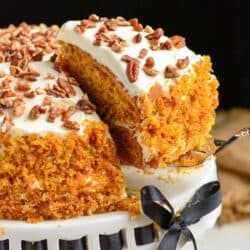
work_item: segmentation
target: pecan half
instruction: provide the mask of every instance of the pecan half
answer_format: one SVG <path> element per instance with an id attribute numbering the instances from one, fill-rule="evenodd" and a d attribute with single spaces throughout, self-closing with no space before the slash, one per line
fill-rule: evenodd
<path id="1" fill-rule="evenodd" d="M 105 22 L 104 21 L 104 25 L 108 28 L 107 29 L 111 31 L 115 31 L 117 29 L 118 25 L 116 20 L 112 19 L 109 20 Z"/>
<path id="2" fill-rule="evenodd" d="M 175 78 L 179 76 L 179 74 L 176 67 L 170 65 L 165 68 L 165 72 L 164 73 L 166 78 Z"/>
<path id="3" fill-rule="evenodd" d="M 131 61 L 127 63 L 127 71 L 126 69 L 127 76 L 130 82 L 132 83 L 138 80 L 139 74 L 139 62 L 135 61 Z"/>
<path id="4" fill-rule="evenodd" d="M 177 68 L 182 69 L 186 68 L 188 66 L 189 62 L 189 57 L 188 56 L 182 59 L 178 59 L 176 64 Z"/>
<path id="5" fill-rule="evenodd" d="M 184 47 L 186 46 L 185 39 L 186 38 L 176 35 L 174 36 L 173 36 L 169 38 L 174 47 L 179 49 Z"/>

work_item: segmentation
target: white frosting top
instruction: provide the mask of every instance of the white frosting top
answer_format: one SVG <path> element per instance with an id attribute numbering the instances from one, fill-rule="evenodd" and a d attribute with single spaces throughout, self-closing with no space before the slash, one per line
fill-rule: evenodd
<path id="1" fill-rule="evenodd" d="M 3 111 L 10 114 L 13 120 L 14 125 L 12 127 L 10 131 L 11 133 L 20 134 L 31 134 L 35 133 L 38 134 L 43 135 L 49 132 L 63 135 L 68 133 L 72 130 L 63 126 L 62 116 L 56 117 L 54 122 L 47 122 L 48 114 L 48 110 L 46 113 L 42 114 L 36 119 L 31 119 L 29 116 L 31 109 L 36 105 L 42 105 L 45 96 L 49 96 L 45 93 L 41 93 L 32 98 L 28 98 L 24 97 L 25 107 L 24 113 L 20 116 L 15 116 L 12 114 L 13 110 L 7 108 Z M 54 70 L 52 62 L 32 62 L 29 64 L 32 69 L 41 75 L 37 77 L 36 81 L 30 82 L 31 87 L 30 91 L 36 90 L 38 88 L 45 89 L 48 85 L 53 86 L 57 81 L 59 77 L 65 78 L 65 76 Z M 72 85 L 74 89 L 76 94 L 74 96 L 63 98 L 59 98 L 49 95 L 51 101 L 66 107 L 72 106 L 76 107 L 77 103 L 82 97 L 84 94 L 82 90 L 77 86 Z M 96 113 L 91 114 L 87 114 L 80 110 L 76 110 L 76 112 L 70 117 L 70 121 L 74 121 L 79 123 L 80 127 L 78 131 L 79 135 L 83 133 L 85 125 L 84 126 L 84 121 L 100 121 Z M 21 79 L 14 77 L 10 84 L 10 88 L 17 93 L 25 93 L 22 91 L 18 91 L 15 89 L 18 81 Z M 9 75 L 9 63 L 2 63 L 0 66 L 0 72 L 4 72 Z M 55 79 L 48 79 L 48 73 L 53 75 Z M 0 117 L 0 122 L 1 124 L 4 118 L 4 114 L 3 113 Z M 0 79 L 0 84 L 4 80 L 5 76 Z"/>
<path id="2" fill-rule="evenodd" d="M 193 70 L 192 65 L 202 57 L 197 55 L 185 46 L 179 49 L 173 48 L 170 50 L 154 50 L 150 49 L 150 43 L 146 36 L 150 33 L 135 31 L 132 26 L 118 26 L 115 31 L 107 31 L 109 36 L 115 35 L 125 40 L 127 44 L 121 53 L 114 52 L 111 48 L 104 44 L 97 46 L 93 44 L 95 40 L 95 35 L 104 23 L 103 21 L 96 22 L 96 27 L 92 28 L 87 28 L 84 33 L 80 33 L 74 30 L 76 26 L 80 24 L 80 21 L 67 21 L 62 27 L 58 34 L 57 39 L 76 46 L 90 54 L 100 63 L 109 68 L 117 78 L 120 81 L 131 96 L 139 96 L 148 92 L 155 83 L 159 83 L 162 87 L 164 91 L 168 91 L 170 85 L 174 83 L 173 79 L 164 77 L 164 73 L 166 66 L 175 66 L 178 59 L 183 59 L 187 57 L 189 58 L 189 63 L 186 68 L 178 70 L 180 76 L 188 72 Z M 140 69 L 138 78 L 135 82 L 131 83 L 128 78 L 126 72 L 127 63 L 121 60 L 122 55 L 126 55 L 138 59 L 138 55 L 142 49 L 147 49 L 147 54 L 144 59 L 140 59 Z M 144 63 L 148 57 L 153 57 L 155 62 L 154 69 L 160 72 L 155 76 L 148 76 L 143 70 Z M 140 43 L 136 43 L 132 40 L 139 32 L 143 38 Z M 159 40 L 159 42 L 164 42 L 170 38 L 163 36 Z"/>

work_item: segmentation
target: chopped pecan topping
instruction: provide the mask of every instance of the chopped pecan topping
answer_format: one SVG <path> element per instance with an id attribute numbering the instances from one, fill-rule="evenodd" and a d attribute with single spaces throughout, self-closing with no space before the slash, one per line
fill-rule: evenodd
<path id="1" fill-rule="evenodd" d="M 8 108 L 12 108 L 14 103 L 15 99 L 12 98 L 14 97 L 7 97 L 5 98 L 0 98 L 0 105 L 1 103 L 4 107 Z"/>
<path id="2" fill-rule="evenodd" d="M 175 78 L 179 76 L 179 74 L 176 67 L 170 65 L 166 67 L 165 70 L 165 77 L 168 78 Z"/>
<path id="3" fill-rule="evenodd" d="M 10 74 L 15 77 L 17 77 L 22 73 L 22 69 L 16 66 L 12 65 L 9 66 L 10 72 Z"/>
<path id="4" fill-rule="evenodd" d="M 146 74 L 153 77 L 159 74 L 159 71 L 156 70 L 152 68 L 150 68 L 146 66 L 144 66 L 143 69 Z"/>
<path id="5" fill-rule="evenodd" d="M 131 26 L 133 27 L 135 31 L 139 31 L 137 32 L 143 31 L 143 27 L 142 24 L 140 24 L 137 18 L 133 18 L 129 20 Z"/>
<path id="6" fill-rule="evenodd" d="M 42 88 L 39 87 L 35 89 L 36 94 L 40 95 L 41 94 L 46 94 L 46 90 Z"/>
<path id="7" fill-rule="evenodd" d="M 0 105 L 0 115 L 3 115 L 4 113 L 4 107 L 1 103 Z"/>
<path id="8" fill-rule="evenodd" d="M 188 66 L 189 62 L 189 57 L 188 56 L 182 59 L 178 59 L 176 64 L 177 68 L 182 69 L 186 68 Z"/>
<path id="9" fill-rule="evenodd" d="M 36 78 L 40 76 L 40 73 L 37 72 L 31 69 L 28 69 L 28 71 L 20 73 L 18 76 L 18 77 L 23 79 L 26 80 L 31 81 L 35 81 L 38 79 Z"/>
<path id="10" fill-rule="evenodd" d="M 1 124 L 0 125 L 0 133 L 6 133 L 10 130 L 13 125 L 13 121 L 11 116 L 7 113 L 6 115 L 5 113 L 5 116 Z"/>
<path id="11" fill-rule="evenodd" d="M 137 35 L 136 34 L 133 40 L 135 43 L 140 43 L 142 40 L 142 36 L 139 32 Z"/>
<path id="12" fill-rule="evenodd" d="M 107 29 L 111 31 L 115 31 L 117 29 L 118 25 L 116 20 L 115 19 L 111 19 L 109 20 L 105 22 L 104 21 L 104 25 L 108 28 Z"/>
<path id="13" fill-rule="evenodd" d="M 14 115 L 19 117 L 19 116 L 23 115 L 23 114 L 25 110 L 25 104 L 23 100 L 21 99 L 16 99 L 13 104 L 13 111 Z"/>
<path id="14" fill-rule="evenodd" d="M 38 118 L 39 118 L 39 117 L 43 112 L 44 114 L 44 108 L 43 108 L 39 105 L 35 105 L 31 110 L 29 114 L 30 119 L 34 120 Z"/>
<path id="15" fill-rule="evenodd" d="M 91 14 L 88 18 L 90 21 L 97 22 L 100 20 L 100 17 L 95 14 Z"/>
<path id="16" fill-rule="evenodd" d="M 87 27 L 84 26 L 79 24 L 80 25 L 76 25 L 74 28 L 74 32 L 75 30 L 76 32 L 81 34 L 85 32 L 87 28 Z"/>
<path id="17" fill-rule="evenodd" d="M 11 80 L 9 78 L 5 78 L 2 82 L 3 83 L 1 83 L 3 88 L 10 88 L 10 86 Z"/>
<path id="18" fill-rule="evenodd" d="M 111 47 L 111 48 L 114 52 L 121 53 L 124 49 L 125 48 L 118 43 L 114 43 Z"/>
<path id="19" fill-rule="evenodd" d="M 16 86 L 16 89 L 19 91 L 27 91 L 31 89 L 30 84 L 27 82 L 18 82 Z"/>
<path id="20" fill-rule="evenodd" d="M 28 91 L 30 92 L 25 92 L 24 95 L 26 98 L 34 98 L 36 96 L 36 92 L 34 91 Z"/>
<path id="21" fill-rule="evenodd" d="M 16 93 L 9 89 L 2 89 L 4 90 L 0 90 L 0 98 L 2 98 L 15 97 L 16 95 Z"/>
<path id="22" fill-rule="evenodd" d="M 87 28 L 95 28 L 96 27 L 96 23 L 90 20 L 86 19 L 82 20 L 80 21 L 82 22 L 80 22 L 82 26 L 86 27 Z"/>
<path id="23" fill-rule="evenodd" d="M 139 63 L 139 60 L 135 58 L 131 57 L 127 55 L 123 55 L 121 59 L 122 61 L 127 62 L 134 61 Z"/>
<path id="24" fill-rule="evenodd" d="M 140 50 L 138 57 L 141 59 L 145 58 L 145 56 L 146 56 L 148 52 L 147 49 L 144 48 Z"/>
<path id="25" fill-rule="evenodd" d="M 62 88 L 64 91 L 65 89 L 66 95 L 67 97 L 71 97 L 76 95 L 76 93 L 74 89 L 70 83 L 66 80 L 63 78 L 59 77 L 57 81 L 57 83 L 61 89 Z"/>
<path id="26" fill-rule="evenodd" d="M 154 31 L 154 30 L 151 26 L 147 25 L 146 26 L 143 31 L 147 33 L 153 33 Z"/>
<path id="27" fill-rule="evenodd" d="M 69 120 L 69 119 L 76 111 L 76 107 L 72 106 L 71 106 L 63 113 L 62 117 L 62 121 L 64 121 Z"/>
<path id="28" fill-rule="evenodd" d="M 171 50 L 173 46 L 171 42 L 168 40 L 167 41 L 160 43 L 160 49 L 165 50 Z"/>
<path id="29" fill-rule="evenodd" d="M 26 69 L 29 61 L 34 60 L 40 60 L 42 57 L 42 53 L 45 54 L 51 53 L 57 47 L 55 41 L 55 37 L 58 31 L 58 27 L 54 26 L 48 27 L 44 25 L 36 26 L 34 25 L 30 26 L 26 24 L 22 23 L 18 26 L 11 25 L 4 29 L 0 29 L 1 42 L 0 43 L 1 50 L 0 57 L 1 62 L 10 62 L 14 66 L 20 67 L 22 69 Z"/>
<path id="30" fill-rule="evenodd" d="M 65 120 L 63 124 L 63 126 L 69 129 L 76 130 L 80 130 L 80 124 L 79 123 L 75 121 Z"/>
<path id="31" fill-rule="evenodd" d="M 153 68 L 155 64 L 154 58 L 153 57 L 149 57 L 146 59 L 145 66 L 145 67 L 149 68 Z"/>
<path id="32" fill-rule="evenodd" d="M 185 47 L 186 43 L 185 42 L 185 38 L 177 35 L 173 36 L 169 38 L 174 47 L 179 49 Z"/>
<path id="33" fill-rule="evenodd" d="M 65 108 L 63 107 L 54 106 L 50 106 L 49 112 L 48 121 L 53 123 L 55 120 L 55 118 L 60 116 L 61 115 L 65 112 Z"/>
<path id="34" fill-rule="evenodd" d="M 147 35 L 146 38 L 149 40 L 159 40 L 161 36 L 165 35 L 164 34 L 164 30 L 161 28 L 157 28 L 154 32 Z"/>
<path id="35" fill-rule="evenodd" d="M 84 96 L 84 97 L 80 99 L 77 103 L 77 105 L 79 109 L 87 114 L 91 114 L 96 110 L 96 106 L 88 100 L 86 96 Z"/>
<path id="36" fill-rule="evenodd" d="M 47 96 L 45 96 L 42 103 L 43 106 L 51 105 L 52 101 L 51 97 Z"/>

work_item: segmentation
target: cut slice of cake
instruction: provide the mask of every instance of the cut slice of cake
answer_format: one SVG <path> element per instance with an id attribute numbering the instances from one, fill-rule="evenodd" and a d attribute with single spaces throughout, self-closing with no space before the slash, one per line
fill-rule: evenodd
<path id="1" fill-rule="evenodd" d="M 210 57 L 197 55 L 186 47 L 184 38 L 179 36 L 165 37 L 163 29 L 159 28 L 154 30 L 149 26 L 143 27 L 136 18 L 128 21 L 121 17 L 113 19 L 101 18 L 92 14 L 88 19 L 79 21 L 70 21 L 64 24 L 58 35 L 58 39 L 62 44 L 56 60 L 57 68 L 68 71 L 80 82 L 82 87 L 88 94 L 90 98 L 97 106 L 99 114 L 109 125 L 123 163 L 134 165 L 138 167 L 161 167 L 173 162 L 191 150 L 199 148 L 205 144 L 210 135 L 210 131 L 215 119 L 215 110 L 218 104 L 217 79 L 212 73 Z"/>
<path id="2" fill-rule="evenodd" d="M 60 219 L 109 211 L 111 206 L 115 208 L 116 204 L 126 197 L 124 178 L 120 169 L 113 141 L 109 134 L 108 127 L 99 118 L 95 112 L 95 107 L 79 87 L 77 82 L 74 78 L 63 75 L 54 70 L 53 63 L 49 62 L 30 62 L 25 69 L 5 63 L 0 64 L 0 150 L 0 219 L 25 220 L 33 222 L 43 220 Z"/>

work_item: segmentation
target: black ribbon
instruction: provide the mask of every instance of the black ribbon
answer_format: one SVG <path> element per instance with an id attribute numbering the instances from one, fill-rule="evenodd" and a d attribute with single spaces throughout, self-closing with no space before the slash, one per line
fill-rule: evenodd
<path id="1" fill-rule="evenodd" d="M 184 235 L 187 241 L 191 240 L 193 243 L 194 249 L 197 250 L 197 245 L 194 237 L 188 226 L 196 223 L 204 216 L 210 213 L 220 205 L 222 201 L 222 198 L 219 181 L 215 181 L 206 184 L 201 187 L 194 195 L 189 203 L 185 207 L 180 214 L 176 216 L 174 209 L 170 203 L 155 186 L 146 186 L 141 189 L 141 193 L 142 207 L 145 214 L 163 229 L 168 231 L 164 236 L 159 246 L 158 250 L 176 250 L 179 238 L 181 234 Z"/>

